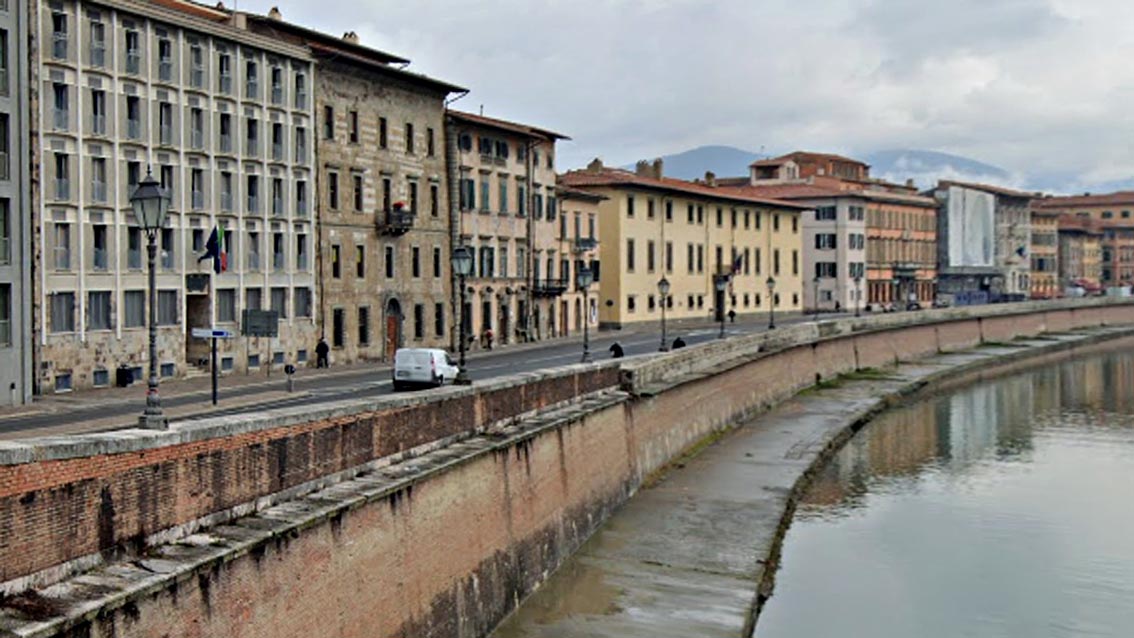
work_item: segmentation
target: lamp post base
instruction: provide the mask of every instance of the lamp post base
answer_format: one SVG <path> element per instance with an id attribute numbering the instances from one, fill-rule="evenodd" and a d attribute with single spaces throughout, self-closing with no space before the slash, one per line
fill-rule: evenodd
<path id="1" fill-rule="evenodd" d="M 592 362 L 592 358 L 589 352 L 584 352 L 582 356 L 581 361 L 583 363 L 588 363 Z"/>
<path id="2" fill-rule="evenodd" d="M 472 380 L 464 370 L 460 370 L 455 378 L 453 383 L 456 385 L 460 385 L 467 386 L 472 385 Z"/>
<path id="3" fill-rule="evenodd" d="M 669 347 L 665 345 L 663 345 L 659 347 L 659 352 L 667 352 L 669 351 Z"/>
<path id="4" fill-rule="evenodd" d="M 144 429 L 159 430 L 164 430 L 168 429 L 168 420 L 165 416 L 160 414 L 156 415 L 152 414 L 143 414 L 139 416 L 139 427 Z"/>

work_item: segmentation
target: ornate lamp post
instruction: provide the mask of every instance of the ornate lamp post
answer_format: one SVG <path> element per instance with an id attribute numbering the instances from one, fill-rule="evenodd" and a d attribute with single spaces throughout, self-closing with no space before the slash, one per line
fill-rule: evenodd
<path id="1" fill-rule="evenodd" d="M 465 246 L 458 246 L 452 250 L 451 259 L 451 264 L 454 272 L 458 277 L 460 289 L 459 301 L 460 305 L 459 318 L 459 372 L 453 383 L 460 385 L 471 385 L 472 381 L 467 372 L 466 365 L 467 333 L 467 319 L 465 315 L 466 303 L 466 277 L 471 273 L 473 257 L 472 250 Z"/>
<path id="2" fill-rule="evenodd" d="M 666 303 L 670 290 L 670 282 L 664 277 L 659 280 L 657 285 L 660 297 L 661 309 L 661 338 L 659 351 L 663 352 L 668 351 L 666 327 Z"/>
<path id="3" fill-rule="evenodd" d="M 814 320 L 818 322 L 820 309 L 819 306 L 819 292 L 820 278 L 817 276 L 813 278 L 814 304 L 815 304 L 814 313 Z"/>
<path id="4" fill-rule="evenodd" d="M 725 337 L 725 292 L 727 288 L 729 279 L 728 275 L 714 275 L 714 286 L 717 294 L 718 304 L 717 310 L 720 318 L 720 327 L 718 337 L 722 339 Z"/>
<path id="5" fill-rule="evenodd" d="M 581 361 L 586 363 L 591 361 L 591 356 L 589 350 L 589 319 L 588 290 L 589 286 L 593 283 L 594 275 L 588 265 L 584 262 L 577 268 L 576 277 L 576 284 L 583 294 L 583 320 L 584 328 L 583 351 Z"/>
<path id="6" fill-rule="evenodd" d="M 860 317 L 861 293 L 862 276 L 856 276 L 854 280 L 856 296 L 855 294 L 855 317 Z"/>
<path id="7" fill-rule="evenodd" d="M 135 217 L 148 236 L 149 336 L 149 374 L 145 410 L 139 418 L 140 427 L 152 429 L 167 429 L 168 422 L 162 411 L 159 393 L 159 383 L 157 359 L 156 267 L 157 233 L 162 228 L 170 203 L 170 195 L 148 171 L 130 197 Z"/>
<path id="8" fill-rule="evenodd" d="M 767 287 L 769 306 L 769 320 L 768 329 L 771 330 L 775 329 L 774 316 L 774 291 L 776 283 L 773 277 L 769 276 L 765 282 Z"/>

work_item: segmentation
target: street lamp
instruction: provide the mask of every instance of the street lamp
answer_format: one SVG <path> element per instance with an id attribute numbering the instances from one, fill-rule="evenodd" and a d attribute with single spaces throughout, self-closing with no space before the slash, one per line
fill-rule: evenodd
<path id="1" fill-rule="evenodd" d="M 594 278 L 593 273 L 585 262 L 577 268 L 576 277 L 576 285 L 583 293 L 583 317 L 584 329 L 583 352 L 581 360 L 584 363 L 591 362 L 591 356 L 589 350 L 589 321 L 588 288 L 593 282 Z"/>
<path id="2" fill-rule="evenodd" d="M 901 309 L 902 302 L 901 297 L 901 280 L 895 275 L 892 280 L 893 288 L 892 287 L 893 310 L 897 311 Z"/>
<path id="3" fill-rule="evenodd" d="M 769 276 L 766 281 L 766 285 L 768 293 L 769 309 L 769 320 L 768 329 L 771 330 L 775 329 L 774 316 L 774 291 L 776 283 L 773 277 Z"/>
<path id="4" fill-rule="evenodd" d="M 158 387 L 159 383 L 157 357 L 156 271 L 157 233 L 162 228 L 170 203 L 170 195 L 152 175 L 148 169 L 146 177 L 141 180 L 129 199 L 136 219 L 148 236 L 149 296 L 149 375 L 145 410 L 139 418 L 140 427 L 151 429 L 167 429 L 168 423 L 162 411 Z"/>
<path id="5" fill-rule="evenodd" d="M 670 282 L 664 277 L 659 280 L 657 285 L 660 297 L 661 309 L 661 339 L 659 351 L 663 352 L 668 351 L 666 328 L 666 303 L 670 290 Z"/>
<path id="6" fill-rule="evenodd" d="M 856 296 L 855 294 L 855 317 L 860 317 L 861 293 L 862 276 L 856 276 L 854 280 Z"/>
<path id="7" fill-rule="evenodd" d="M 725 308 L 724 310 L 725 292 L 728 285 L 729 277 L 725 275 L 714 275 L 714 286 L 717 294 L 718 304 L 717 310 L 720 320 L 720 329 L 718 337 L 722 339 L 725 337 Z"/>
<path id="8" fill-rule="evenodd" d="M 472 381 L 466 370 L 467 327 L 466 306 L 466 278 L 471 272 L 472 268 L 473 254 L 471 248 L 464 246 L 458 246 L 452 250 L 451 263 L 454 272 L 458 277 L 460 290 L 459 301 L 460 305 L 459 320 L 459 371 L 453 383 L 459 385 L 471 385 Z"/>
<path id="9" fill-rule="evenodd" d="M 815 306 L 814 311 L 814 318 L 817 322 L 819 318 L 820 307 L 819 309 L 819 292 L 820 278 L 817 276 L 813 278 L 814 302 Z"/>

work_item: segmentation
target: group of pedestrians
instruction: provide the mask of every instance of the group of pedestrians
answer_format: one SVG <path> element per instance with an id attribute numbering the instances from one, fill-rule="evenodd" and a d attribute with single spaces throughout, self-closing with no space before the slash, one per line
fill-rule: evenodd
<path id="1" fill-rule="evenodd" d="M 624 355 L 624 349 L 618 342 L 614 342 L 609 349 L 613 358 L 622 358 Z M 679 335 L 673 340 L 671 348 L 676 350 L 685 347 L 686 343 Z"/>

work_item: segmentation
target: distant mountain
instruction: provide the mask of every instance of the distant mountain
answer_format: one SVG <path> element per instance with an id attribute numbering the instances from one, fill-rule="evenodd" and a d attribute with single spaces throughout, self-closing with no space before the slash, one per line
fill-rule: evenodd
<path id="1" fill-rule="evenodd" d="M 864 154 L 859 158 L 871 165 L 870 173 L 873 177 L 901 183 L 911 178 L 919 188 L 929 188 L 941 179 L 986 183 L 1008 187 L 1026 188 L 1025 179 L 998 167 L 969 158 L 933 151 L 906 149 L 878 151 Z"/>
<path id="2" fill-rule="evenodd" d="M 712 145 L 699 147 L 675 154 L 662 157 L 664 164 L 664 176 L 690 180 L 703 177 L 707 170 L 720 177 L 740 177 L 748 174 L 748 165 L 761 157 L 755 153 L 729 146 Z M 635 169 L 633 165 L 622 167 L 631 170 Z M 642 158 L 650 160 L 654 158 Z"/>

